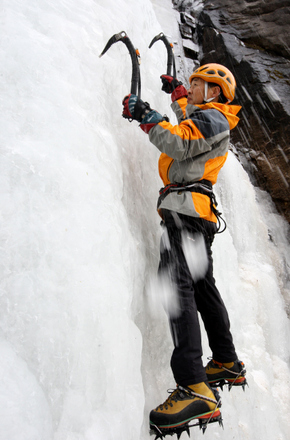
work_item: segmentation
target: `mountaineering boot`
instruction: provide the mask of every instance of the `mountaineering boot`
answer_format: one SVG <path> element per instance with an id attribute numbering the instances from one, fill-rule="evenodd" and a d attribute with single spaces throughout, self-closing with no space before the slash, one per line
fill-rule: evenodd
<path id="1" fill-rule="evenodd" d="M 209 384 L 212 386 L 218 386 L 222 387 L 223 385 L 228 384 L 230 390 L 232 386 L 242 386 L 244 390 L 244 388 L 247 383 L 245 376 L 246 372 L 245 366 L 243 362 L 238 360 L 233 362 L 223 363 L 218 362 L 212 359 L 206 366 L 206 372 Z"/>
<path id="2" fill-rule="evenodd" d="M 164 403 L 160 405 L 155 409 L 151 411 L 149 415 L 151 432 L 157 434 L 157 438 L 162 438 L 164 435 L 176 433 L 180 435 L 183 430 L 189 431 L 188 422 L 194 419 L 199 419 L 199 425 L 206 427 L 207 423 L 215 421 L 221 422 L 221 414 L 219 408 L 221 405 L 219 395 L 216 390 L 216 396 L 207 383 L 203 382 L 188 386 L 177 386 L 175 390 L 170 390 L 171 394 Z"/>

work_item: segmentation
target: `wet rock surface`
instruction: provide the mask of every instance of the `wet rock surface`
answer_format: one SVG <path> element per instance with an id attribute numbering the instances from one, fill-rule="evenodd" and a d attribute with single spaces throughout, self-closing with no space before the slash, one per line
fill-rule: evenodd
<path id="1" fill-rule="evenodd" d="M 251 178 L 254 184 L 269 192 L 279 212 L 290 222 L 290 31 L 290 0 L 274 0 L 270 2 L 246 0 L 219 0 L 191 1 L 173 0 L 173 6 L 180 11 L 180 27 L 183 41 L 190 40 L 199 46 L 199 52 L 188 50 L 189 43 L 185 43 L 185 55 L 189 58 L 197 60 L 200 64 L 215 62 L 226 65 L 234 74 L 237 81 L 236 100 L 232 103 L 243 105 L 239 115 L 242 120 L 232 134 L 232 139 L 240 159 Z"/>

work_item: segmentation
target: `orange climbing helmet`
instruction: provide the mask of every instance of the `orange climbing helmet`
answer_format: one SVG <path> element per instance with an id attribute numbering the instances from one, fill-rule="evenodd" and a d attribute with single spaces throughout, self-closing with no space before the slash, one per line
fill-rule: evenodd
<path id="1" fill-rule="evenodd" d="M 218 64 L 213 63 L 209 63 L 199 67 L 193 73 L 189 79 L 190 84 L 192 82 L 193 78 L 197 77 L 202 79 L 207 82 L 212 82 L 217 84 L 221 87 L 223 94 L 228 101 L 226 102 L 229 103 L 234 99 L 235 95 L 236 82 L 234 77 L 232 73 L 225 66 Z"/>

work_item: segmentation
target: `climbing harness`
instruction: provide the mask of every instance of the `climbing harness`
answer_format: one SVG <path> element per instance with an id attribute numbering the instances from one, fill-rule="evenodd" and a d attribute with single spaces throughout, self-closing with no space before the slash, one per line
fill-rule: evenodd
<path id="1" fill-rule="evenodd" d="M 169 184 L 164 187 L 160 189 L 159 194 L 157 205 L 158 210 L 163 201 L 169 193 L 176 192 L 181 192 L 188 191 L 205 195 L 210 198 L 210 206 L 212 211 L 217 218 L 217 233 L 221 233 L 225 231 L 226 227 L 226 222 L 222 217 L 222 213 L 218 211 L 216 207 L 218 204 L 214 193 L 212 187 L 212 183 L 205 179 L 199 180 L 201 181 L 185 184 L 173 183 Z M 222 223 L 224 225 L 222 230 L 220 230 Z"/>

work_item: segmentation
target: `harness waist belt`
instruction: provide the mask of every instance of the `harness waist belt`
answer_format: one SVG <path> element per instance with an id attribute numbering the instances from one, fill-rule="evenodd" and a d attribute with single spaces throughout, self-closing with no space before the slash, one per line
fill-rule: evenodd
<path id="1" fill-rule="evenodd" d="M 158 201 L 157 206 L 157 210 L 160 205 L 168 194 L 172 192 L 182 192 L 186 191 L 195 192 L 206 195 L 210 198 L 215 205 L 217 205 L 213 191 L 211 182 L 205 179 L 199 180 L 201 181 L 185 184 L 185 185 L 177 183 L 168 184 L 164 187 L 160 189 Z"/>

